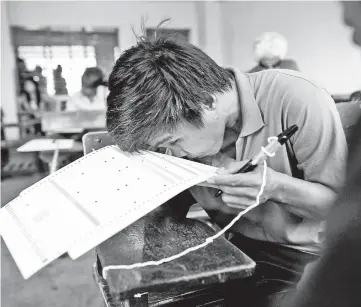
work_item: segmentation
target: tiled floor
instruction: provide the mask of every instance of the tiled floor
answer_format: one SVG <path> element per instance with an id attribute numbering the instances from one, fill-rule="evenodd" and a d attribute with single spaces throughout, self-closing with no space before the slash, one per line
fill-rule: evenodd
<path id="1" fill-rule="evenodd" d="M 1 249 L 1 307 L 68 307 L 72 306 L 81 307 L 99 307 L 103 306 L 100 298 L 100 294 L 93 281 L 91 269 L 94 258 L 93 252 L 89 252 L 78 260 L 74 261 L 69 258 L 60 258 L 46 267 L 28 280 L 23 279 L 3 241 L 2 240 Z M 1 205 L 4 205 L 13 199 L 23 190 L 40 179 L 39 175 L 23 176 L 4 180 L 1 184 Z"/>

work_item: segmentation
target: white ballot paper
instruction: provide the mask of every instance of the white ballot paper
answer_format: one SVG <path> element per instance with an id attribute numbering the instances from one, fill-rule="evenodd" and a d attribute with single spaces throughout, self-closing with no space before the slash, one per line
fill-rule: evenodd
<path id="1" fill-rule="evenodd" d="M 108 146 L 87 155 L 52 174 L 27 189 L 18 197 L 0 209 L 0 234 L 3 238 L 24 278 L 27 279 L 67 251 L 73 260 L 84 254 L 184 190 L 205 181 L 214 174 L 217 168 L 175 157 L 148 151 L 134 155 L 121 151 L 117 146 Z"/>

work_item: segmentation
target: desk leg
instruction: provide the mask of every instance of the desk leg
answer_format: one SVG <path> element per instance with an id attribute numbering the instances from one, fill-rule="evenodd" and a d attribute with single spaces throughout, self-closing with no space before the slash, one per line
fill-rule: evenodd
<path id="1" fill-rule="evenodd" d="M 54 173 L 57 169 L 58 159 L 59 153 L 59 149 L 56 149 L 54 152 L 50 167 L 50 174 Z"/>
<path id="2" fill-rule="evenodd" d="M 43 161 L 40 158 L 40 152 L 36 152 L 35 151 L 34 156 L 36 167 L 37 169 L 40 174 L 44 174 L 46 171 L 46 169 L 45 169 Z"/>

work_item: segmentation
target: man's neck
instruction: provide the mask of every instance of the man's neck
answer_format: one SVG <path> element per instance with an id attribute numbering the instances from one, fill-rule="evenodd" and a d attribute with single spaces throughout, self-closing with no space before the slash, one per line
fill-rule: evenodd
<path id="1" fill-rule="evenodd" d="M 227 109 L 228 113 L 226 124 L 226 127 L 229 128 L 233 129 L 239 127 L 240 127 L 241 121 L 241 101 L 239 93 L 235 82 L 232 81 L 232 87 L 231 92 L 232 90 L 232 96 L 231 94 L 232 99 L 230 100 L 229 105 Z"/>

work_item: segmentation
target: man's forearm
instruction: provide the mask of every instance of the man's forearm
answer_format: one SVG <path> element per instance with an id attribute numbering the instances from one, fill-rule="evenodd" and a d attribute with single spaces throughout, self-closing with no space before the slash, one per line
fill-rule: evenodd
<path id="1" fill-rule="evenodd" d="M 279 172 L 275 172 L 271 175 L 273 176 L 272 181 L 274 183 L 273 194 L 271 197 L 272 200 L 279 202 L 285 205 L 286 209 L 297 215 L 308 218 L 318 220 L 324 220 L 337 196 L 337 193 L 330 188 L 321 184 L 301 180 Z"/>

